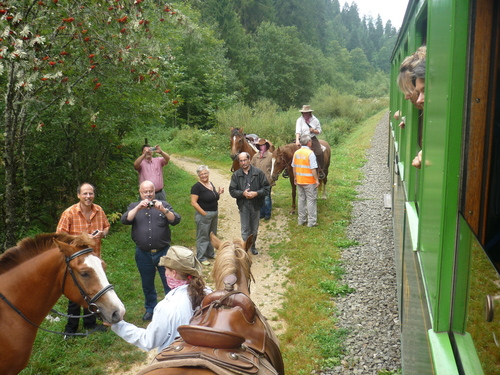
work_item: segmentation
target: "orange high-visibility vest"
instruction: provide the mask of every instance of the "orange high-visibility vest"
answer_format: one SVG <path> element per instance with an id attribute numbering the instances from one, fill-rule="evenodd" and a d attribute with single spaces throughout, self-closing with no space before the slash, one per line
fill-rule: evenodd
<path id="1" fill-rule="evenodd" d="M 315 184 L 316 180 L 313 174 L 312 175 L 312 170 L 310 166 L 310 162 L 309 157 L 313 150 L 306 148 L 301 148 L 295 152 L 293 161 L 295 168 L 295 175 L 297 184 Z"/>

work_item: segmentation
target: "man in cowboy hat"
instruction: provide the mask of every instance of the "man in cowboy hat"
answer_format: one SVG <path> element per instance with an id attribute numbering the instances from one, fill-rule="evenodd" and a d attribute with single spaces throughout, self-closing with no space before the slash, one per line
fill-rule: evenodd
<path id="1" fill-rule="evenodd" d="M 128 342 L 144 350 L 148 351 L 157 348 L 158 352 L 170 345 L 179 334 L 177 330 L 179 326 L 188 324 L 196 307 L 200 306 L 204 297 L 212 291 L 205 286 L 202 276 L 202 265 L 197 259 L 193 251 L 183 246 L 171 246 L 166 256 L 161 257 L 159 264 L 165 267 L 165 274 L 171 291 L 156 305 L 151 323 L 145 328 L 138 327 L 123 320 L 111 326 L 111 330 Z"/>
<path id="2" fill-rule="evenodd" d="M 312 114 L 313 110 L 311 109 L 310 105 L 303 105 L 302 109 L 298 111 L 303 114 L 296 120 L 296 133 L 295 142 L 298 147 L 301 147 L 300 139 L 301 135 L 310 135 L 312 142 L 312 149 L 316 157 L 318 165 L 318 174 L 320 179 L 324 179 L 324 157 L 320 142 L 316 136 L 322 133 L 321 126 L 319 120 Z"/>
<path id="3" fill-rule="evenodd" d="M 256 145 L 259 150 L 256 154 L 252 157 L 251 164 L 256 167 L 263 171 L 270 185 L 269 194 L 265 196 L 264 200 L 264 204 L 261 208 L 260 213 L 260 219 L 264 218 L 265 220 L 269 220 L 271 216 L 272 205 L 271 194 L 271 190 L 275 183 L 271 176 L 272 160 L 272 154 L 269 150 L 271 146 L 271 144 L 267 139 L 261 138 Z"/>

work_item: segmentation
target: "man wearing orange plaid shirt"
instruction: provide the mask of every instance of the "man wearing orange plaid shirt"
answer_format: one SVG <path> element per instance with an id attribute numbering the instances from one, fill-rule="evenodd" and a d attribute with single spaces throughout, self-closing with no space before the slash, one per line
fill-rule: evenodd
<path id="1" fill-rule="evenodd" d="M 95 241 L 94 251 L 100 258 L 101 239 L 107 236 L 110 226 L 104 211 L 100 206 L 93 203 L 95 192 L 94 186 L 88 183 L 83 183 L 77 189 L 77 195 L 79 202 L 66 209 L 62 214 L 57 227 L 57 232 L 65 232 L 71 235 L 78 235 L 85 232 L 92 236 Z M 101 325 L 96 325 L 96 316 L 92 315 L 83 319 L 84 328 L 89 330 L 106 331 L 105 327 Z M 65 333 L 76 333 L 79 322 L 79 318 L 69 318 L 65 329 Z M 68 314 L 73 315 L 80 315 L 81 310 L 79 305 L 69 300 L 68 310 Z M 84 315 L 90 314 L 88 310 L 84 308 Z M 72 337 L 72 335 L 65 335 L 65 339 Z"/>

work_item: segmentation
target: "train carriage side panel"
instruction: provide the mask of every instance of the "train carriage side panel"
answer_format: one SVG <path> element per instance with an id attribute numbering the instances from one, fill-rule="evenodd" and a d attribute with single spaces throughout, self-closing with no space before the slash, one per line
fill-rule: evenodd
<path id="1" fill-rule="evenodd" d="M 464 103 L 464 94 L 468 29 L 467 21 L 469 6 L 468 1 L 448 1 L 429 1 L 428 18 L 428 35 L 426 69 L 426 83 L 423 136 L 423 159 L 421 191 L 420 234 L 420 248 L 423 270 L 432 313 L 432 324 L 434 332 L 446 332 L 450 330 L 450 321 L 454 272 L 460 165 Z"/>

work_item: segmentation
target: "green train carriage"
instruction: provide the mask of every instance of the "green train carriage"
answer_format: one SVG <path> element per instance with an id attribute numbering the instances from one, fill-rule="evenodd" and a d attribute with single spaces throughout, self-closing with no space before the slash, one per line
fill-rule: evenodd
<path id="1" fill-rule="evenodd" d="M 500 310 L 497 305 L 500 298 L 500 111 L 500 2 L 493 0 L 438 0 L 418 1 L 410 0 L 392 57 L 391 81 L 389 163 L 392 186 L 392 203 L 402 344 L 403 374 L 500 374 Z M 398 89 L 396 80 L 401 62 L 423 44 L 427 46 L 426 58 L 425 105 L 422 111 L 417 110 Z M 412 161 L 422 147 L 422 169 L 412 168 Z M 398 110 L 405 119 L 406 127 L 402 130 L 393 115 Z"/>

